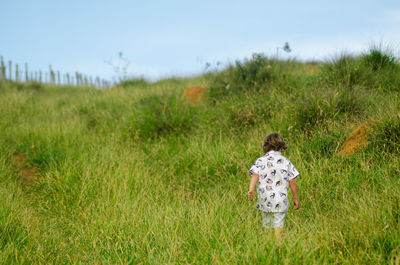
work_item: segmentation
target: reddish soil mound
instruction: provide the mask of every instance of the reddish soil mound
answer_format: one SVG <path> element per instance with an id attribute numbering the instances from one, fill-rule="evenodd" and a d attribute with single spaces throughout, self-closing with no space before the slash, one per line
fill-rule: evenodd
<path id="1" fill-rule="evenodd" d="M 367 121 L 358 126 L 351 134 L 349 134 L 344 143 L 339 153 L 339 155 L 343 156 L 346 155 L 352 155 L 355 151 L 360 150 L 361 150 L 366 146 L 367 146 L 369 142 L 367 140 L 368 130 L 370 127 L 375 121 L 374 119 L 371 119 Z"/>
<path id="2" fill-rule="evenodd" d="M 318 69 L 318 67 L 312 64 L 307 64 L 305 67 L 307 72 L 311 74 L 315 73 Z"/>
<path id="3" fill-rule="evenodd" d="M 186 89 L 183 94 L 182 97 L 188 104 L 194 105 L 198 103 L 203 101 L 205 97 L 205 88 L 197 86 L 193 86 Z"/>
<path id="4" fill-rule="evenodd" d="M 110 89 L 106 90 L 107 93 L 112 93 L 122 91 L 125 89 L 121 86 L 115 86 Z"/>
<path id="5" fill-rule="evenodd" d="M 40 176 L 38 168 L 36 165 L 32 166 L 28 166 L 26 156 L 22 153 L 17 153 L 12 155 L 11 160 L 12 163 L 15 168 L 17 168 L 21 183 L 24 185 L 28 185 L 34 181 L 38 180 Z"/>

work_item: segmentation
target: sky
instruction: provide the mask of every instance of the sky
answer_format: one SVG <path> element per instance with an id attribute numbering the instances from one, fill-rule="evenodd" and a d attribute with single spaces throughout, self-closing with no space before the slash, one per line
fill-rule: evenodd
<path id="1" fill-rule="evenodd" d="M 28 63 L 31 70 L 47 70 L 49 64 L 64 73 L 77 71 L 90 75 L 111 79 L 119 76 L 113 66 L 125 64 L 117 59 L 120 52 L 128 63 L 127 72 L 130 77 L 144 77 L 154 80 L 174 76 L 189 76 L 204 73 L 206 63 L 210 63 L 214 69 L 220 61 L 222 66 L 239 59 L 247 58 L 256 52 L 271 56 L 304 60 L 326 60 L 344 51 L 356 53 L 364 52 L 372 45 L 389 46 L 398 57 L 400 49 L 400 1 L 376 0 L 297 1 L 293 0 L 282 1 L 230 0 L 204 0 L 200 1 L 182 0 L 113 1 L 91 0 L 48 1 L 42 0 L 0 0 L 0 53 L 6 61 L 10 60 L 20 64 Z M 286 41 L 293 50 L 288 54 L 281 49 Z"/>

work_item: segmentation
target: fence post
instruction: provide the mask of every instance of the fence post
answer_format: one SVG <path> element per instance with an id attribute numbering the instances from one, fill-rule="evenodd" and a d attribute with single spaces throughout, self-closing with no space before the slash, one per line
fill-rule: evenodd
<path id="1" fill-rule="evenodd" d="M 58 85 L 61 85 L 61 82 L 60 71 L 57 71 L 57 73 Z"/>
<path id="2" fill-rule="evenodd" d="M 10 59 L 9 64 L 9 80 L 12 81 L 12 62 Z"/>
<path id="3" fill-rule="evenodd" d="M 75 74 L 76 86 L 79 86 L 79 73 L 77 72 L 75 72 Z"/>
<path id="4" fill-rule="evenodd" d="M 4 57 L 0 55 L 0 80 L 8 80 L 18 82 L 34 82 L 52 84 L 65 85 L 80 86 L 104 88 L 108 88 L 111 84 L 106 79 L 102 79 L 98 76 L 93 76 L 85 75 L 75 71 L 75 75 L 67 73 L 63 74 L 58 70 L 54 71 L 51 64 L 49 66 L 49 72 L 43 71 L 42 70 L 29 72 L 29 66 L 27 62 L 22 65 L 17 64 L 14 65 L 15 69 L 13 69 L 13 64 L 11 60 L 8 61 L 8 67 L 6 67 L 7 62 L 4 61 Z"/>
<path id="5" fill-rule="evenodd" d="M 15 66 L 16 70 L 15 68 L 15 81 L 18 82 L 19 82 L 19 67 L 17 63 Z"/>
<path id="6" fill-rule="evenodd" d="M 1 80 L 5 80 L 6 78 L 5 72 L 6 68 L 5 70 L 5 65 L 3 60 L 3 56 L 1 56 L 0 59 L 1 66 L 0 67 L 1 67 L 0 70 L 2 71 L 0 71 L 1 73 L 0 74 Z"/>
<path id="7" fill-rule="evenodd" d="M 25 82 L 29 81 L 29 76 L 28 67 L 28 63 L 25 63 Z"/>
<path id="8" fill-rule="evenodd" d="M 86 75 L 84 75 L 84 82 L 85 86 L 88 86 L 88 79 Z"/>
<path id="9" fill-rule="evenodd" d="M 55 73 L 52 69 L 52 67 L 53 66 L 49 65 L 49 74 L 50 80 L 49 80 L 50 82 L 49 83 L 55 84 L 56 79 L 55 81 L 56 76 L 55 78 Z"/>

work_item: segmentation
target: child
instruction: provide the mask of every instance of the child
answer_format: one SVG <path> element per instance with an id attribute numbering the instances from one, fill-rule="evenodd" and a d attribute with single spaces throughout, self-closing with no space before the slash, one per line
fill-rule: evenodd
<path id="1" fill-rule="evenodd" d="M 285 216 L 288 210 L 289 205 L 287 188 L 290 186 L 294 199 L 294 204 L 295 210 L 299 209 L 299 204 L 296 181 L 295 178 L 300 174 L 290 161 L 286 157 L 282 156 L 281 151 L 285 151 L 287 148 L 282 136 L 277 133 L 271 133 L 264 139 L 263 149 L 266 154 L 256 160 L 255 164 L 250 168 L 249 173 L 251 177 L 248 194 L 249 201 L 253 199 L 255 187 L 258 180 L 257 194 L 258 200 L 256 208 L 262 211 L 263 219 L 263 227 L 275 229 L 276 238 L 280 241 L 281 233 L 284 223 Z"/>

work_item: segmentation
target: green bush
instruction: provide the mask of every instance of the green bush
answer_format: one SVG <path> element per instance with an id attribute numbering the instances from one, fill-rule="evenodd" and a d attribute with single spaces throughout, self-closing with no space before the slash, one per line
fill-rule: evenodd
<path id="1" fill-rule="evenodd" d="M 148 81 L 145 78 L 141 77 L 140 78 L 136 78 L 125 80 L 120 82 L 119 85 L 125 88 L 136 87 L 141 88 L 145 88 L 149 86 L 150 85 Z"/>
<path id="2" fill-rule="evenodd" d="M 391 153 L 398 154 L 400 153 L 400 115 L 388 118 L 384 118 L 374 126 L 371 135 L 369 136 L 369 140 L 371 143 L 371 147 L 379 153 L 382 151 L 391 154 Z"/>
<path id="3" fill-rule="evenodd" d="M 271 79 L 271 65 L 269 64 L 270 60 L 265 56 L 263 54 L 259 54 L 255 53 L 250 60 L 245 59 L 244 62 L 236 61 L 235 66 L 236 66 L 236 70 L 233 76 L 233 85 L 239 90 L 244 90 L 250 87 L 261 87 L 266 82 Z"/>
<path id="4" fill-rule="evenodd" d="M 196 121 L 196 108 L 192 107 L 177 99 L 176 94 L 164 97 L 158 96 L 151 96 L 141 99 L 135 104 L 127 123 L 127 133 L 133 137 L 138 136 L 144 138 L 152 138 L 161 136 L 165 136 L 169 134 L 186 134 L 195 127 Z"/>
<path id="5" fill-rule="evenodd" d="M 272 68 L 276 62 L 267 58 L 263 53 L 254 53 L 250 59 L 246 59 L 242 62 L 237 60 L 234 65 L 231 65 L 226 69 L 217 75 L 209 90 L 210 98 L 218 98 L 228 95 L 226 94 L 236 93 L 253 89 L 265 88 L 270 80 L 272 80 L 273 74 Z"/>
<path id="6" fill-rule="evenodd" d="M 365 77 L 365 70 L 362 63 L 355 56 L 347 54 L 343 54 L 324 64 L 323 63 L 321 74 L 322 77 L 328 84 L 336 86 L 341 85 L 339 86 L 351 87 L 362 84 Z"/>
<path id="7" fill-rule="evenodd" d="M 335 90 L 322 92 L 323 91 L 311 91 L 305 95 L 305 99 L 295 105 L 295 109 L 293 111 L 293 123 L 302 130 L 308 131 L 319 125 L 324 124 L 327 120 L 339 118 L 339 116 L 346 115 L 353 116 L 361 114 L 365 108 L 367 103 L 366 100 L 358 90 L 352 89 L 340 89 L 339 91 Z"/>
<path id="8" fill-rule="evenodd" d="M 238 99 L 234 102 L 227 102 L 223 104 L 222 108 L 225 113 L 221 118 L 226 122 L 226 126 L 234 130 L 239 130 L 247 129 L 256 125 L 259 123 L 266 123 L 271 116 L 271 107 L 266 100 L 261 99 L 255 97 L 251 98 Z"/>
<path id="9" fill-rule="evenodd" d="M 307 99 L 303 102 L 298 105 L 297 110 L 294 115 L 298 126 L 302 129 L 309 129 L 315 126 L 329 118 L 330 118 L 336 115 L 334 107 L 330 102 L 323 99 L 315 98 Z"/>
<path id="10" fill-rule="evenodd" d="M 367 106 L 367 100 L 364 96 L 363 93 L 365 92 L 356 89 L 352 89 L 346 90 L 347 89 L 343 89 L 339 91 L 334 95 L 333 94 L 332 101 L 334 102 L 335 108 L 338 114 L 348 114 L 351 116 L 355 116 L 361 114 Z"/>
<path id="11" fill-rule="evenodd" d="M 389 91 L 400 91 L 400 67 L 396 61 L 398 60 L 389 49 L 384 50 L 380 47 L 372 47 L 367 54 L 361 55 L 360 60 L 366 70 L 367 77 L 363 85 L 366 87 L 380 90 Z"/>
<path id="12" fill-rule="evenodd" d="M 347 87 L 362 86 L 368 88 L 382 90 L 400 90 L 400 69 L 395 57 L 389 50 L 384 51 L 384 50 L 378 47 L 373 47 L 367 54 L 356 56 L 347 54 L 343 54 L 324 64 L 321 72 L 321 76 L 324 81 L 330 85 Z"/>
<path id="13" fill-rule="evenodd" d="M 228 118 L 233 128 L 245 128 L 254 126 L 258 122 L 265 122 L 271 115 L 269 109 L 267 105 L 263 106 L 260 104 L 250 104 L 243 102 L 236 105 L 230 106 L 229 110 L 229 114 Z"/>
<path id="14" fill-rule="evenodd" d="M 388 68 L 389 67 L 391 68 L 396 67 L 396 59 L 394 55 L 388 50 L 384 51 L 379 47 L 372 47 L 369 51 L 369 53 L 361 56 L 363 63 L 367 65 L 373 72 L 378 71 L 384 68 Z"/>

